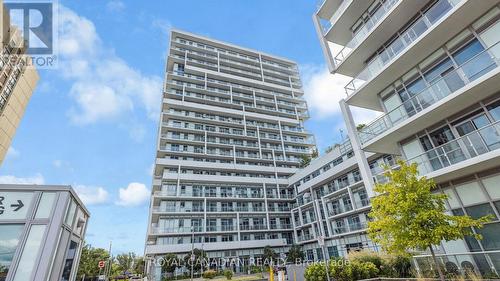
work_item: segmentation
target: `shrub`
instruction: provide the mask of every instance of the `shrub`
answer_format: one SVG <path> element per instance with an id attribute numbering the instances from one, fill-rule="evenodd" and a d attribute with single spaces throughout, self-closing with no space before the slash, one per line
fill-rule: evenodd
<path id="1" fill-rule="evenodd" d="M 412 267 L 411 258 L 407 256 L 403 256 L 399 255 L 400 256 L 391 256 L 388 261 L 388 266 L 391 270 L 390 275 L 386 276 L 388 277 L 401 278 L 409 278 L 414 277 L 412 273 Z"/>
<path id="2" fill-rule="evenodd" d="M 233 275 L 233 272 L 231 270 L 227 269 L 223 271 L 223 273 L 227 280 L 231 280 Z"/>
<path id="3" fill-rule="evenodd" d="M 366 262 L 370 262 L 375 265 L 378 270 L 379 274 L 384 276 L 389 277 L 388 274 L 389 268 L 387 260 L 387 257 L 375 252 L 371 251 L 360 251 L 358 252 L 351 252 L 348 257 L 350 261 Z"/>
<path id="4" fill-rule="evenodd" d="M 212 279 L 216 277 L 217 273 L 215 270 L 205 270 L 207 271 L 203 272 L 202 277 L 206 279 Z"/>
<path id="5" fill-rule="evenodd" d="M 306 281 L 322 281 L 326 280 L 326 269 L 325 264 L 321 263 L 315 263 L 310 265 L 306 268 L 304 275 Z"/>
<path id="6" fill-rule="evenodd" d="M 374 278 L 378 276 L 379 270 L 374 263 L 370 262 L 351 261 L 347 266 L 351 268 L 352 280 L 358 280 L 365 279 Z"/>

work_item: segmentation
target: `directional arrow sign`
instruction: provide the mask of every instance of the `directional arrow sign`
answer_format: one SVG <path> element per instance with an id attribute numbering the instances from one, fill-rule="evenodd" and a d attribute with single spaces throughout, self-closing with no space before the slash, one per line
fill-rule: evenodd
<path id="1" fill-rule="evenodd" d="M 23 208 L 24 205 L 22 201 L 21 200 L 17 200 L 17 204 L 11 204 L 10 206 L 16 209 L 13 209 L 14 212 L 16 212 L 20 210 L 22 208 Z"/>
<path id="2" fill-rule="evenodd" d="M 15 191 L 4 192 L 0 189 L 0 220 L 26 219 L 30 204 L 33 202 L 34 192 L 13 192 Z"/>

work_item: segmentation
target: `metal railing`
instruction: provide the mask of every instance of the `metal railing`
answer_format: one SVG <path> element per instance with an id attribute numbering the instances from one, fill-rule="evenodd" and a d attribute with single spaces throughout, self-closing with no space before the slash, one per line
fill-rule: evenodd
<path id="1" fill-rule="evenodd" d="M 405 120 L 411 117 L 448 96 L 495 69 L 500 65 L 500 58 L 494 55 L 500 55 L 500 41 L 487 49 L 477 54 L 459 67 L 448 73 L 410 98 L 394 109 L 377 118 L 358 132 L 360 140 L 363 144 Z"/>
<path id="2" fill-rule="evenodd" d="M 357 91 L 362 86 L 376 75 L 394 58 L 407 49 L 407 47 L 420 38 L 422 34 L 434 26 L 434 24 L 446 15 L 455 6 L 463 0 L 441 0 L 432 7 L 418 20 L 408 29 L 396 39 L 381 53 L 371 60 L 365 68 L 345 86 L 346 94 L 350 95 Z"/>
<path id="3" fill-rule="evenodd" d="M 485 153 L 496 150 L 500 148 L 500 121 L 496 122 L 469 133 L 423 153 L 413 158 L 407 160 L 408 163 L 417 163 L 420 174 L 423 175 L 472 158 Z"/>
<path id="4" fill-rule="evenodd" d="M 347 57 L 366 37 L 373 29 L 392 9 L 398 3 L 403 0 L 386 0 L 380 7 L 375 14 L 372 15 L 356 33 L 353 37 L 338 53 L 334 55 L 334 61 L 336 66 L 340 65 Z M 348 5 L 344 7 L 341 6 L 337 12 L 341 12 L 340 14 L 336 14 L 337 18 L 343 12 L 341 8 L 345 10 Z M 343 5 L 348 3 L 352 1 L 344 1 Z M 333 26 L 330 28 L 334 28 Z"/>

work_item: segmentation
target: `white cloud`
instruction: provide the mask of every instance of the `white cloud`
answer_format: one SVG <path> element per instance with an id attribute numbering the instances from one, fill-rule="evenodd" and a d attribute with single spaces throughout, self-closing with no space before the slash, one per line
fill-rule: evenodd
<path id="1" fill-rule="evenodd" d="M 40 185 L 44 184 L 45 180 L 43 176 L 39 173 L 38 173 L 33 176 L 24 178 L 18 177 L 11 175 L 6 175 L 0 176 L 0 184 L 35 184 Z"/>
<path id="2" fill-rule="evenodd" d="M 137 107 L 144 110 L 149 118 L 156 121 L 160 110 L 162 82 L 159 76 L 147 76 L 130 66 L 103 43 L 97 32 L 94 24 L 86 18 L 78 15 L 68 8 L 61 6 L 59 17 L 59 67 L 66 70 L 60 75 L 72 83 L 70 94 L 76 104 L 69 111 L 70 120 L 78 124 L 89 124 L 104 120 L 116 120 Z"/>
<path id="3" fill-rule="evenodd" d="M 142 205 L 148 201 L 150 197 L 150 191 L 144 184 L 140 183 L 133 182 L 128 185 L 127 188 L 119 188 L 119 201 L 116 202 L 117 205 L 129 207 Z"/>
<path id="4" fill-rule="evenodd" d="M 120 12 L 124 10 L 125 9 L 125 5 L 122 1 L 116 0 L 112 0 L 108 2 L 106 6 L 107 10 L 111 12 Z"/>
<path id="5" fill-rule="evenodd" d="M 330 117 L 337 114 L 340 114 L 340 108 L 338 104 L 341 99 L 345 97 L 344 86 L 349 82 L 349 77 L 339 74 L 331 75 L 326 66 L 309 66 L 301 66 L 301 70 L 304 82 L 305 99 L 307 100 L 309 108 L 319 118 L 323 118 Z"/>
<path id="6" fill-rule="evenodd" d="M 74 188 L 79 197 L 83 202 L 86 205 L 93 205 L 102 204 L 108 201 L 108 193 L 104 188 L 96 186 L 76 185 Z"/>
<path id="7" fill-rule="evenodd" d="M 304 83 L 305 98 L 308 104 L 308 106 L 314 118 L 323 119 L 330 117 L 335 117 L 342 118 L 339 103 L 341 99 L 346 98 L 344 87 L 349 81 L 352 78 L 339 74 L 330 74 L 326 66 L 306 66 L 301 67 Z M 357 124 L 362 123 L 368 123 L 381 113 L 378 112 L 355 107 L 351 107 L 354 119 Z"/>
<path id="8" fill-rule="evenodd" d="M 19 157 L 20 153 L 18 150 L 11 146 L 10 146 L 7 151 L 6 156 L 6 158 L 10 159 L 14 159 L 18 157 Z"/>

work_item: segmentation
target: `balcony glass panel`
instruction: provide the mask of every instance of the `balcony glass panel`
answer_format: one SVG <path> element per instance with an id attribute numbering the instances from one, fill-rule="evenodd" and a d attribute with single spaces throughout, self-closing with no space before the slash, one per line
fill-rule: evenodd
<path id="1" fill-rule="evenodd" d="M 398 37 L 379 54 L 371 60 L 365 68 L 345 86 L 346 94 L 351 95 L 380 72 L 385 66 L 410 45 L 418 39 L 423 33 L 431 28 L 435 22 L 442 18 L 449 11 L 455 6 L 457 1 L 447 0 L 440 0 L 409 28 Z"/>
<path id="2" fill-rule="evenodd" d="M 372 30 L 388 13 L 400 0 L 387 0 L 381 4 L 373 14 L 367 20 L 364 25 L 357 29 L 353 37 L 338 53 L 334 54 L 334 61 L 337 66 L 342 63 L 345 59 L 366 37 Z M 350 5 L 350 1 L 343 1 L 349 3 Z M 335 28 L 334 26 L 330 28 Z"/>
<path id="3" fill-rule="evenodd" d="M 495 56 L 489 51 L 500 45 L 498 41 L 496 44 L 485 50 L 477 54 L 464 63 L 457 69 L 448 69 L 440 74 L 435 76 L 429 73 L 424 75 L 432 80 L 431 84 L 417 93 L 411 94 L 409 99 L 403 101 L 401 105 L 381 116 L 371 123 L 363 128 L 359 133 L 361 142 L 365 143 L 412 116 L 439 101 L 449 95 L 469 84 L 475 80 L 497 68 L 500 63 L 500 58 Z M 443 69 L 440 64 L 438 67 L 441 71 Z"/>
<path id="4" fill-rule="evenodd" d="M 466 134 L 458 138 L 429 150 L 413 158 L 407 160 L 408 163 L 416 162 L 417 164 L 421 175 L 423 175 L 477 156 L 500 148 L 500 121 L 496 121 L 496 122 Z"/>

